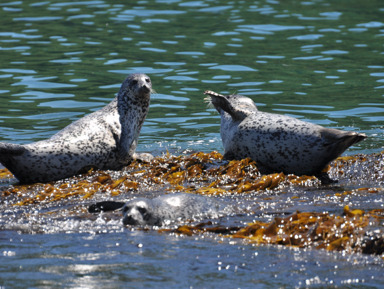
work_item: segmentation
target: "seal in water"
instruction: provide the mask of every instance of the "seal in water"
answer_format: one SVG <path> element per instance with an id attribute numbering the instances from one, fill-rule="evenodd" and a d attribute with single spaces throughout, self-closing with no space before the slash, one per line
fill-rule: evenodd
<path id="1" fill-rule="evenodd" d="M 23 183 L 46 182 L 69 177 L 81 172 L 88 168 L 93 167 L 100 169 L 118 170 L 129 163 L 136 156 L 135 152 L 141 127 L 148 112 L 152 87 L 150 78 L 144 74 L 130 74 L 122 84 L 119 92 L 112 102 L 103 108 L 76 121 L 46 140 L 24 145 L 0 143 L 0 162 L 11 171 L 18 180 Z"/>
<path id="2" fill-rule="evenodd" d="M 153 199 L 143 198 L 136 198 L 126 203 L 123 208 L 123 225 L 144 225 L 161 226 L 176 221 L 184 221 L 196 218 L 218 218 L 220 213 L 224 209 L 220 203 L 211 198 L 199 195 L 184 193 L 174 193 L 176 194 L 163 195 Z"/>
<path id="3" fill-rule="evenodd" d="M 208 95 L 207 99 L 221 115 L 221 136 L 224 149 L 224 159 L 241 159 L 249 157 L 255 161 L 261 173 L 283 172 L 287 174 L 306 175 L 314 175 L 327 179 L 328 175 L 321 172 L 329 163 L 340 155 L 350 146 L 365 139 L 367 135 L 359 133 L 337 130 L 302 121 L 288 116 L 263 112 L 258 110 L 255 104 L 250 98 L 240 95 L 223 95 L 210 91 L 205 91 L 204 95 Z"/>

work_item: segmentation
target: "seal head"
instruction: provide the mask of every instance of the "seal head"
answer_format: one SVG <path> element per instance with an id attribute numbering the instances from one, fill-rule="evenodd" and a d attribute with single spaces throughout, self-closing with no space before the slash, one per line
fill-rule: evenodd
<path id="1" fill-rule="evenodd" d="M 123 225 L 149 225 L 153 226 L 157 225 L 157 226 L 161 225 L 162 220 L 161 216 L 156 215 L 156 209 L 152 201 L 152 200 L 144 198 L 137 198 L 125 204 L 123 208 Z"/>

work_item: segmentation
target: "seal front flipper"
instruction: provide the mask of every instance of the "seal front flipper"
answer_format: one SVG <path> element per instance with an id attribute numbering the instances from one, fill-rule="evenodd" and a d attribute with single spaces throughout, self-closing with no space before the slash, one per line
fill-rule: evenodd
<path id="1" fill-rule="evenodd" d="M 127 119 L 125 119 L 120 122 L 122 122 L 122 126 L 121 135 L 119 140 L 117 143 L 117 155 L 119 163 L 123 166 L 125 166 L 129 164 L 132 160 L 137 146 L 138 140 L 137 141 L 139 134 L 134 130 L 138 129 L 135 123 L 136 122 L 131 123 L 127 123 Z M 131 125 L 131 127 L 127 126 Z"/>
<path id="2" fill-rule="evenodd" d="M 234 108 L 232 104 L 228 101 L 227 96 L 208 90 L 203 93 L 211 97 L 210 102 L 216 109 L 220 114 L 224 111 L 231 115 L 232 119 L 236 121 L 244 119 L 247 116 L 240 112 Z"/>
<path id="3" fill-rule="evenodd" d="M 118 145 L 117 155 L 118 161 L 121 166 L 125 166 L 129 164 L 133 159 L 133 156 L 130 151 L 130 147 L 124 144 L 124 143 Z"/>
<path id="4" fill-rule="evenodd" d="M 224 112 L 228 113 L 234 121 L 242 121 L 251 114 L 258 110 L 254 102 L 249 98 L 234 94 L 232 95 L 224 95 L 208 90 L 203 93 L 211 97 L 210 102 L 216 109 L 221 115 Z"/>
<path id="5" fill-rule="evenodd" d="M 124 202 L 108 201 L 103 201 L 90 205 L 88 208 L 88 212 L 91 213 L 97 213 L 101 212 L 114 211 L 119 209 L 123 207 L 125 204 Z"/>

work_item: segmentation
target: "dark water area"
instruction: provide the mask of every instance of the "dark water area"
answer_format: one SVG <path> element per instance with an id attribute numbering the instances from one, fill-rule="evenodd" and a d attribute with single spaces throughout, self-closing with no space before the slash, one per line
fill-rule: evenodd
<path id="1" fill-rule="evenodd" d="M 3 285 L 7 288 L 51 288 L 55 287 L 74 288 L 120 288 L 124 287 L 153 288 L 215 288 L 219 285 L 224 288 L 286 288 L 303 287 L 332 288 L 336 283 L 341 288 L 379 288 L 382 283 L 382 268 L 364 256 L 345 256 L 332 253 L 298 249 L 246 246 L 242 244 L 229 244 L 225 239 L 223 243 L 210 239 L 198 239 L 161 235 L 156 232 L 124 232 L 92 235 L 82 234 L 17 235 L 11 232 L 4 232 L 6 237 L 12 239 L 12 248 L 17 247 L 17 256 L 12 256 L 12 250 L 2 258 L 7 260 L 8 271 L 2 270 Z"/>
<path id="2" fill-rule="evenodd" d="M 323 0 L 301 1 L 220 1 L 146 0 L 140 1 L 4 1 L 0 3 L 0 142 L 27 143 L 47 138 L 75 120 L 102 107 L 111 101 L 127 74 L 139 72 L 150 75 L 156 93 L 152 95 L 150 110 L 140 135 L 138 151 L 150 152 L 157 156 L 170 152 L 176 155 L 195 151 L 210 152 L 214 150 L 222 152 L 219 115 L 203 101 L 203 92 L 208 89 L 224 94 L 237 93 L 253 98 L 260 110 L 289 115 L 327 127 L 366 133 L 368 139 L 353 146 L 345 153 L 367 155 L 371 162 L 347 166 L 343 175 L 333 167 L 330 175 L 340 181 L 338 185 L 327 187 L 309 185 L 298 188 L 267 190 L 236 198 L 240 207 L 253 209 L 256 213 L 219 219 L 219 224 L 240 225 L 259 219 L 271 220 L 276 213 L 291 213 L 296 210 L 341 213 L 345 205 L 363 209 L 383 209 L 383 159 L 373 154 L 383 152 L 384 104 L 384 3 L 378 0 L 366 1 L 329 1 Z M 20 196 L 2 196 L 0 208 L 0 288 L 92 288 L 147 287 L 189 288 L 381 288 L 384 283 L 383 259 L 379 256 L 354 253 L 253 244 L 209 234 L 188 236 L 122 227 L 121 216 L 114 214 L 89 219 L 77 206 L 86 205 L 91 201 L 111 199 L 111 195 L 97 194 L 93 200 L 78 198 L 25 206 L 13 206 Z M 149 190 L 145 192 L 126 192 L 117 199 L 128 199 L 138 196 L 154 197 L 165 191 Z M 15 179 L 1 180 L 0 187 L 5 190 L 15 186 Z M 362 193 L 357 190 L 365 187 L 374 188 L 377 193 Z M 382 234 L 382 224 L 375 230 L 378 235 Z M 347 191 L 353 192 L 343 197 L 338 196 Z M 225 201 L 234 202 L 230 197 L 222 197 Z"/>

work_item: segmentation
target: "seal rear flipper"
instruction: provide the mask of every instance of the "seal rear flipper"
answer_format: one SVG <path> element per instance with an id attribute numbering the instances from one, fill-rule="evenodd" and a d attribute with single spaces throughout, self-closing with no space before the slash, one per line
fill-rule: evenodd
<path id="1" fill-rule="evenodd" d="M 90 205 L 88 208 L 88 212 L 91 213 L 97 213 L 102 212 L 113 211 L 117 210 L 121 208 L 125 205 L 125 202 L 107 201 L 103 201 Z"/>
<path id="2" fill-rule="evenodd" d="M 0 154 L 3 154 L 9 156 L 18 156 L 23 154 L 26 150 L 26 148 L 22 145 L 7 143 L 0 143 Z"/>
<path id="3" fill-rule="evenodd" d="M 337 156 L 342 154 L 346 149 L 354 144 L 359 142 L 367 138 L 365 134 L 353 132 L 349 132 L 337 130 L 335 129 L 326 128 L 321 131 L 321 136 L 325 141 L 325 146 L 331 148 L 331 149 Z"/>

